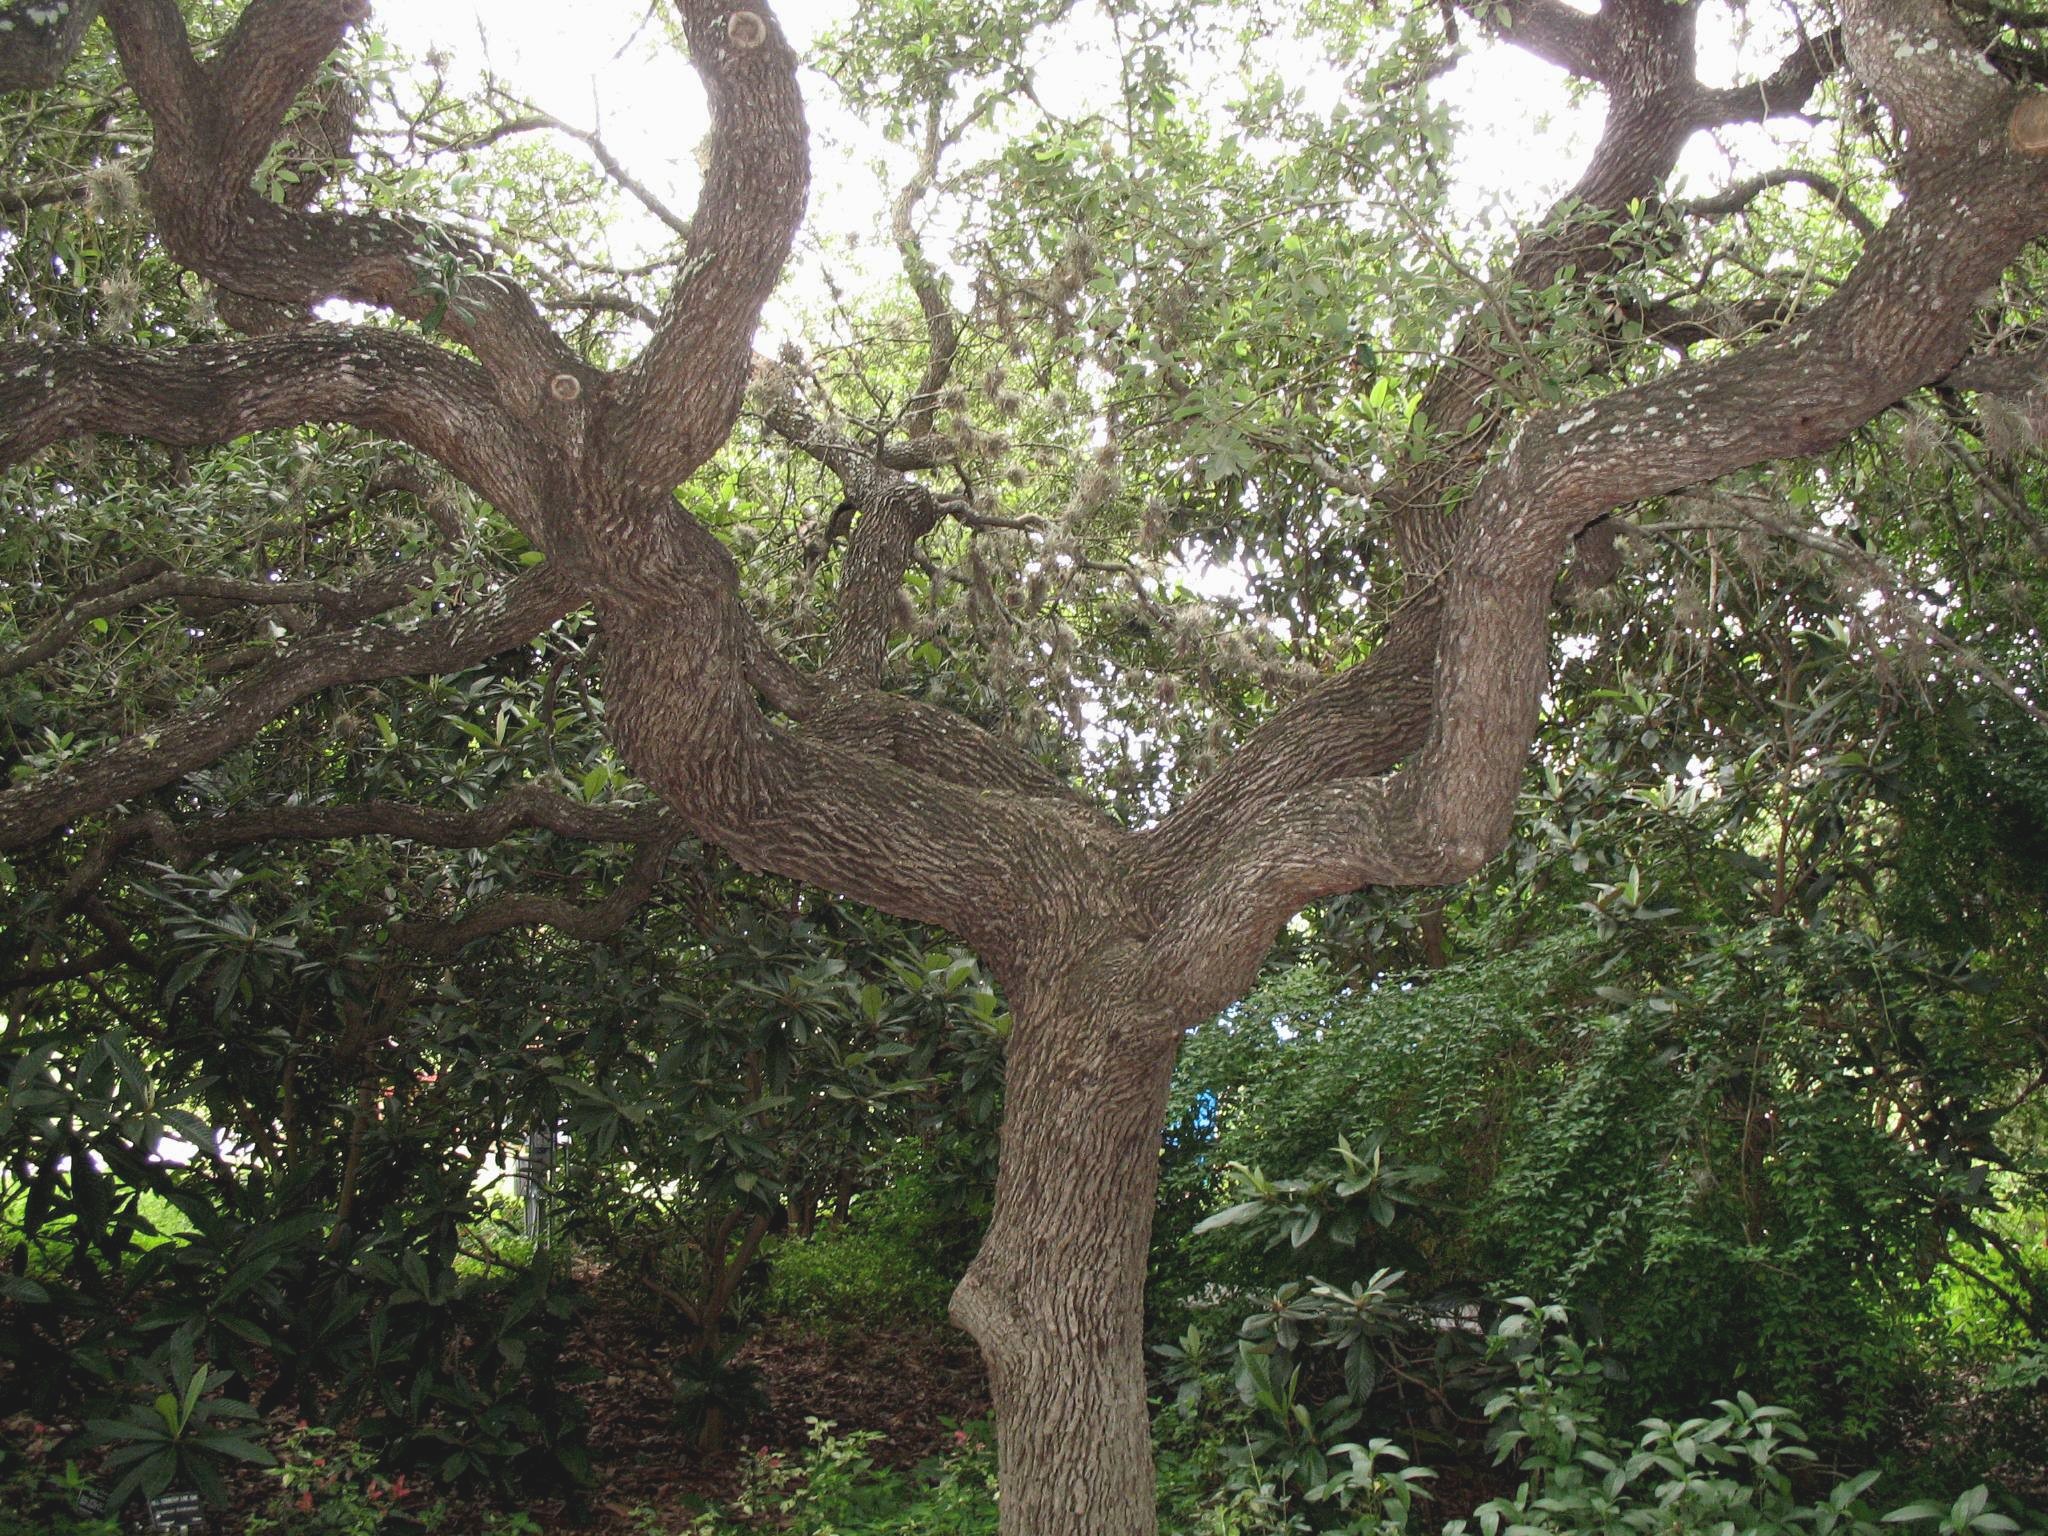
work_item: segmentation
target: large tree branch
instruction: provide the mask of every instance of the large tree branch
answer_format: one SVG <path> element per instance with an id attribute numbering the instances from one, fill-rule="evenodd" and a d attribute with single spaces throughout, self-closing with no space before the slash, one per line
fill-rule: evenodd
<path id="1" fill-rule="evenodd" d="M 1802 39 L 1767 77 L 1755 82 L 1700 93 L 1695 107 L 1694 125 L 1703 129 L 1792 115 L 1799 112 L 1821 82 L 1841 67 L 1841 29 L 1833 28 L 1816 39 Z"/>
<path id="2" fill-rule="evenodd" d="M 1448 577 L 1429 734 L 1420 752 L 1393 775 L 1336 781 L 1236 808 L 1241 829 L 1228 850 L 1187 882 L 1167 956 L 1185 961 L 1236 911 L 1257 913 L 1253 929 L 1264 936 L 1306 901 L 1371 883 L 1435 883 L 1472 873 L 1505 839 L 1547 668 L 1548 599 L 1567 539 L 1601 514 L 1769 459 L 1823 452 L 1914 389 L 1950 372 L 1965 352 L 1978 296 L 2048 224 L 2048 169 L 2013 152 L 2001 138 L 2010 92 L 1988 95 L 1974 86 L 1973 54 L 1951 53 L 1947 97 L 1922 128 L 1908 195 L 1841 288 L 1791 331 L 1578 408 L 1543 412 L 1525 423 L 1509 452 L 1480 480 Z M 1919 111 L 1938 96 L 1921 56 L 1910 62 Z M 1978 101 L 1973 129 L 1951 115 L 1956 94 Z"/>
<path id="3" fill-rule="evenodd" d="M 713 151 L 699 202 L 692 216 L 687 258 L 647 348 L 617 379 L 613 407 L 601 426 L 601 446 L 629 482 L 644 489 L 667 490 L 694 470 L 724 443 L 738 412 L 752 366 L 752 339 L 762 307 L 778 279 L 804 208 L 809 176 L 807 131 L 796 79 L 797 58 L 766 5 L 734 10 L 723 0 L 676 0 L 691 55 L 708 93 Z"/>
<path id="4" fill-rule="evenodd" d="M 237 203 L 283 130 L 286 116 L 312 81 L 321 63 L 336 51 L 348 29 L 369 17 L 369 0 L 250 0 L 223 44 L 201 72 L 219 104 L 212 150 L 213 194 L 225 207 Z"/>
<path id="5" fill-rule="evenodd" d="M 1245 810 L 1325 782 L 1367 778 L 1386 772 L 1421 746 L 1429 726 L 1435 689 L 1433 676 L 1442 619 L 1441 585 L 1427 590 L 1395 613 L 1381 642 L 1365 660 L 1335 676 L 1258 728 L 1219 769 L 1155 828 L 1140 837 L 1145 862 L 1163 871 L 1204 863 L 1241 837 Z"/>
<path id="6" fill-rule="evenodd" d="M 1938 176 L 1949 153 L 1969 154 L 1974 137 L 1994 128 L 2002 138 L 2013 99 L 2012 90 L 1941 0 L 1887 0 L 1845 6 L 1841 42 L 1855 75 L 1889 108 L 1904 130 L 1907 147 L 1900 169 L 1909 196 L 1922 175 Z"/>
<path id="7" fill-rule="evenodd" d="M 0 32 L 0 92 L 24 89 L 45 89 L 58 83 L 99 11 L 98 0 L 72 0 L 62 7 L 43 0 L 0 0 L 0 21 L 7 24 Z"/>
<path id="8" fill-rule="evenodd" d="M 96 889 L 120 856 L 142 843 L 171 863 L 184 864 L 211 853 L 257 844 L 385 837 L 441 848 L 488 848 L 520 830 L 539 829 L 567 839 L 619 843 L 661 840 L 672 848 L 680 835 L 673 815 L 663 804 L 591 804 L 529 782 L 474 810 L 456 810 L 381 799 L 341 805 L 290 804 L 220 813 L 180 822 L 160 811 L 147 811 L 118 822 L 67 875 L 56 905 L 66 911 Z"/>
<path id="9" fill-rule="evenodd" d="M 1569 267 L 1580 284 L 1613 271 L 1632 258 L 1630 242 L 1611 240 L 1611 221 L 1632 203 L 1655 205 L 1689 135 L 1699 128 L 1796 112 L 1840 59 L 1837 33 L 1799 43 L 1766 81 L 1721 92 L 1705 91 L 1694 75 L 1696 7 L 1658 0 L 1611 0 L 1598 17 L 1584 17 L 1559 4 L 1529 13 L 1536 38 L 1571 38 L 1575 70 L 1605 85 L 1609 106 L 1601 138 L 1582 177 L 1521 245 L 1505 281 L 1510 296 L 1544 291 Z M 1425 390 L 1420 410 L 1438 426 L 1481 418 L 1482 428 L 1385 485 L 1375 497 L 1393 521 L 1396 548 L 1409 571 L 1425 576 L 1441 566 L 1457 536 L 1457 496 L 1492 450 L 1506 417 L 1494 378 L 1495 318 L 1466 326 Z M 1510 29 L 1508 40 L 1530 45 Z"/>
<path id="10" fill-rule="evenodd" d="M 1481 14 L 1488 31 L 1552 65 L 1584 80 L 1600 79 L 1599 57 L 1602 40 L 1602 17 L 1577 10 L 1559 0 L 1513 0 L 1510 4 L 1483 8 Z"/>
<path id="11" fill-rule="evenodd" d="M 969 516 L 963 504 L 939 500 L 925 487 L 884 465 L 838 430 L 818 420 L 768 364 L 762 420 L 774 433 L 833 473 L 857 516 L 852 526 L 830 642 L 830 663 L 823 678 L 801 673 L 774 653 L 754 630 L 742 669 L 748 683 L 815 742 L 872 755 L 947 783 L 1058 800 L 1072 807 L 1086 804 L 1077 791 L 1013 744 L 950 711 L 884 692 L 874 685 L 890 630 L 897 585 L 919 538 L 943 515 Z"/>
<path id="12" fill-rule="evenodd" d="M 1504 36 L 1569 69 L 1604 82 L 1610 104 L 1602 136 L 1582 177 L 1517 254 L 1506 281 L 1510 293 L 1541 291 L 1572 266 L 1580 281 L 1612 269 L 1627 258 L 1627 246 L 1609 239 L 1608 215 L 1634 201 L 1653 202 L 1702 114 L 1703 92 L 1693 73 L 1693 10 L 1652 0 L 1617 0 L 1597 19 L 1558 6 L 1516 7 Z M 1247 741 L 1223 771 L 1157 828 L 1147 860 L 1219 851 L 1226 842 L 1257 844 L 1252 808 L 1286 796 L 1383 772 L 1422 744 L 1441 696 L 1435 657 L 1443 592 L 1435 589 L 1403 617 L 1370 664 L 1313 692 Z M 1507 422 L 1489 362 L 1496 340 L 1490 325 L 1468 325 L 1424 392 L 1421 410 L 1435 424 L 1483 420 L 1479 430 L 1375 490 L 1373 498 L 1392 520 L 1397 548 L 1413 580 L 1426 583 L 1451 560 L 1465 515 L 1454 510 Z M 1793 110 L 1812 90 L 1811 82 L 1790 96 L 1807 73 L 1826 68 L 1831 50 L 1803 46 L 1774 73 L 1768 91 L 1773 111 Z"/>
<path id="13" fill-rule="evenodd" d="M 1071 889 L 1082 870 L 1121 871 L 1128 863 L 1128 841 L 1097 812 L 1066 797 L 954 781 L 943 774 L 904 766 L 890 754 L 906 747 L 931 759 L 947 755 L 944 737 L 915 738 L 939 717 L 908 714 L 882 731 L 852 711 L 846 729 L 861 745 L 852 749 L 832 739 L 831 695 L 823 696 L 819 729 L 785 726 L 763 715 L 742 664 L 753 623 L 730 585 L 693 591 L 683 586 L 602 601 L 609 723 L 626 758 L 702 838 L 725 849 L 745 867 L 769 869 L 953 931 L 997 963 L 1054 904 L 1049 893 Z M 975 728 L 961 723 L 956 734 L 976 745 Z"/>
<path id="14" fill-rule="evenodd" d="M 822 693 L 814 709 L 798 717 L 802 734 L 814 741 L 885 760 L 948 785 L 1056 801 L 1069 808 L 1099 816 L 1082 793 L 1012 743 L 947 709 L 873 688 L 844 686 Z M 1104 829 L 1113 824 L 1101 818 Z"/>
<path id="15" fill-rule="evenodd" d="M 417 221 L 299 210 L 271 202 L 250 185 L 250 176 L 276 138 L 285 112 L 364 10 L 362 0 L 253 0 L 217 60 L 203 68 L 194 59 L 175 0 L 108 0 L 107 13 L 126 74 L 153 121 L 157 142 L 144 180 L 159 230 L 174 256 L 235 295 L 302 315 L 326 298 L 339 297 L 388 309 L 443 330 L 470 348 L 490 368 L 501 397 L 524 423 L 563 436 L 568 426 L 550 382 L 577 362 L 525 294 L 463 238 Z"/>
<path id="16" fill-rule="evenodd" d="M 778 436 L 831 471 L 842 485 L 845 509 L 856 515 L 847 537 L 831 633 L 827 674 L 834 683 L 872 687 L 880 677 L 896 606 L 897 589 L 920 540 L 936 526 L 949 509 L 925 486 L 879 463 L 871 453 L 814 417 L 779 376 L 768 381 L 778 392 L 767 402 L 762 419 Z"/>
<path id="17" fill-rule="evenodd" d="M 481 370 L 440 346 L 393 332 L 324 326 L 238 342 L 145 350 L 42 342 L 0 346 L 0 466 L 20 462 L 54 441 L 102 432 L 188 445 L 214 445 L 254 431 L 320 422 L 345 422 L 406 442 L 439 461 L 523 527 L 538 525 L 534 488 L 542 480 L 532 445 L 505 416 Z"/>
<path id="18" fill-rule="evenodd" d="M 319 690 L 344 684 L 454 671 L 529 640 L 584 601 L 570 579 L 554 566 L 543 566 L 449 617 L 405 629 L 368 627 L 296 641 L 216 698 L 98 752 L 0 791 L 0 850 L 25 847 L 74 821 L 168 784 L 250 740 L 270 722 Z"/>
<path id="19" fill-rule="evenodd" d="M 1959 363 L 1938 381 L 1951 389 L 1976 391 L 2003 396 L 2027 396 L 2048 387 L 2048 346 L 2035 349 L 1969 357 Z"/>
<path id="20" fill-rule="evenodd" d="M 1432 457 L 1372 488 L 1344 466 L 1315 464 L 1319 476 L 1353 494 L 1368 493 L 1393 524 L 1395 543 L 1416 592 L 1428 594 L 1398 617 L 1385 645 L 1367 664 L 1316 689 L 1248 739 L 1217 777 L 1169 816 L 1148 840 L 1147 861 L 1211 854 L 1248 835 L 1245 824 L 1257 806 L 1318 784 L 1378 774 L 1422 744 L 1436 692 L 1434 666 L 1443 592 L 1435 578 L 1452 556 L 1463 518 L 1455 509 L 1497 441 L 1505 415 L 1492 363 L 1498 331 L 1486 322 L 1466 326 L 1424 390 L 1420 409 L 1431 423 L 1483 422 Z M 1611 240 L 1608 216 L 1633 200 L 1652 201 L 1677 161 L 1698 87 L 1692 72 L 1692 11 L 1657 0 L 1618 0 L 1601 25 L 1565 7 L 1516 12 L 1572 41 L 1589 70 L 1617 49 L 1633 50 L 1625 68 L 1609 69 L 1609 114 L 1587 170 L 1518 252 L 1507 278 L 1509 293 L 1541 291 L 1572 265 L 1582 278 L 1609 270 L 1627 257 L 1625 243 Z"/>
<path id="21" fill-rule="evenodd" d="M 1569 266 L 1580 284 L 1610 272 L 1632 258 L 1631 243 L 1613 239 L 1612 220 L 1633 203 L 1654 205 L 1690 133 L 1699 88 L 1693 72 L 1695 8 L 1656 0 L 1612 0 L 1598 36 L 1609 105 L 1601 137 L 1583 174 L 1520 247 L 1503 283 L 1510 300 L 1549 289 Z M 1493 449 L 1506 418 L 1504 392 L 1496 382 L 1498 326 L 1515 323 L 1515 316 L 1495 314 L 1467 324 L 1424 390 L 1420 410 L 1433 425 L 1448 426 L 1479 418 L 1481 427 L 1378 488 L 1374 499 L 1391 520 L 1395 550 L 1414 578 L 1425 579 L 1443 566 L 1457 538 L 1459 496 Z"/>

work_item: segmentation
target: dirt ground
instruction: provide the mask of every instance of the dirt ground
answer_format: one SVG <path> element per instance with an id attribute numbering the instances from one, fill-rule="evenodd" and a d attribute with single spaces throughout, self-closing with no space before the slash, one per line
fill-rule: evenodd
<path id="1" fill-rule="evenodd" d="M 582 1322 L 579 1341 L 598 1378 L 577 1389 L 591 1413 L 590 1450 L 596 1479 L 588 1529 L 602 1536 L 640 1530 L 628 1517 L 634 1509 L 651 1509 L 679 1524 L 699 1501 L 724 1497 L 736 1487 L 746 1461 L 761 1448 L 791 1451 L 806 1444 L 809 1418 L 832 1421 L 840 1431 L 871 1430 L 885 1437 L 873 1449 L 877 1462 L 911 1467 L 954 1445 L 955 1427 L 989 1416 L 986 1377 L 971 1338 L 944 1324 L 814 1328 L 772 1321 L 746 1343 L 737 1360 L 758 1370 L 770 1408 L 735 1431 L 725 1452 L 709 1459 L 697 1455 L 676 1428 L 671 1371 L 677 1350 L 650 1332 L 646 1315 L 599 1283 L 593 1289 L 597 1304 Z"/>

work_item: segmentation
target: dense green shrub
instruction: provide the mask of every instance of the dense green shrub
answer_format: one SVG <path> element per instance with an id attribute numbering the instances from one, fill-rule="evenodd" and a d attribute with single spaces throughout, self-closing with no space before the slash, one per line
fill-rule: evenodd
<path id="1" fill-rule="evenodd" d="M 1189 1301 L 1319 1271 L 1327 1233 L 1278 1255 L 1256 1244 L 1188 1244 L 1189 1217 L 1219 1202 L 1226 1163 L 1301 1168 L 1338 1132 L 1383 1136 L 1389 1155 L 1443 1167 L 1444 1181 L 1411 1219 L 1369 1234 L 1362 1260 L 1405 1270 L 1417 1296 L 1472 1299 L 1536 1291 L 1562 1296 L 1599 1330 L 1625 1380 L 1617 1395 L 1633 1413 L 1657 1413 L 1741 1383 L 1789 1405 L 1830 1437 L 1870 1435 L 1916 1357 L 1931 1264 L 1958 1212 L 1991 1215 L 1981 1160 L 1897 1120 L 1895 1079 L 1868 1003 L 1878 993 L 1940 1043 L 1917 1057 L 1921 1089 L 1954 1103 L 1987 1071 L 1968 1029 L 1957 981 L 1865 940 L 1784 923 L 1695 948 L 1676 964 L 1661 937 L 1560 939 L 1379 988 L 1345 988 L 1314 967 L 1285 974 L 1191 1042 L 1180 1068 L 1178 1141 L 1170 1142 L 1153 1306 L 1174 1333 Z"/>
<path id="2" fill-rule="evenodd" d="M 1513 1495 L 1483 1503 L 1471 1518 L 1449 1521 L 1444 1536 L 1464 1536 L 1474 1523 L 1489 1536 L 1502 1529 L 1537 1536 L 1626 1530 L 1684 1536 L 1691 1532 L 1740 1531 L 1760 1536 L 1800 1533 L 1876 1536 L 1885 1528 L 1931 1523 L 1942 1536 L 2018 1532 L 2021 1520 L 1992 1507 L 1988 1490 L 1980 1484 L 1952 1500 L 1910 1502 L 1879 1517 L 1865 1498 L 1880 1478 L 1874 1470 L 1847 1479 L 1795 1479 L 1817 1461 L 1795 1417 L 1785 1408 L 1760 1404 L 1746 1391 L 1715 1401 L 1708 1412 L 1680 1420 L 1644 1419 L 1633 1441 L 1606 1432 L 1612 1378 L 1594 1351 L 1567 1332 L 1564 1309 L 1516 1300 L 1495 1333 L 1496 1347 L 1515 1364 L 1515 1380 L 1485 1406 L 1498 1459 L 1513 1464 L 1522 1479 Z M 2048 1523 L 2015 1507 L 2031 1531 L 2048 1530 Z"/>
<path id="3" fill-rule="evenodd" d="M 2048 1531 L 2048 1520 L 2008 1502 L 2001 1508 L 1982 1484 L 1952 1499 L 1916 1500 L 1882 1514 L 1872 1500 L 1877 1471 L 1844 1478 L 1822 1475 L 1795 1415 L 1739 1391 L 1695 1415 L 1643 1419 L 1628 1436 L 1613 1432 L 1615 1380 L 1600 1352 L 1571 1333 L 1565 1310 L 1511 1300 L 1490 1338 L 1490 1353 L 1504 1377 L 1483 1406 L 1494 1458 L 1513 1478 L 1512 1490 L 1464 1513 L 1430 1504 L 1434 1470 L 1413 1463 L 1401 1445 L 1359 1431 L 1356 1412 L 1341 1403 L 1320 1408 L 1297 1400 L 1294 1383 L 1263 1375 L 1240 1412 L 1214 1415 L 1192 1432 L 1183 1414 L 1163 1417 L 1162 1497 L 1179 1530 L 1198 1536 L 1278 1536 L 1282 1533 L 1341 1532 L 1349 1536 L 1394 1536 L 1440 1523 L 1444 1536 L 1733 1536 L 1878 1536 L 1883 1530 L 1931 1526 L 1941 1536 L 2007 1536 Z"/>
<path id="4" fill-rule="evenodd" d="M 1276 973 L 1253 995 L 1189 1037 L 1177 1066 L 1154 1239 L 1150 1304 L 1163 1332 L 1186 1326 L 1186 1303 L 1214 1290 L 1265 1290 L 1328 1262 L 1328 1233 L 1310 1240 L 1303 1252 L 1273 1253 L 1261 1239 L 1188 1242 L 1195 1226 L 1224 1201 L 1230 1162 L 1291 1173 L 1324 1161 L 1339 1134 L 1361 1141 L 1380 1136 L 1389 1157 L 1442 1170 L 1431 1192 L 1431 1208 L 1462 1209 L 1481 1193 L 1520 1086 L 1551 1042 L 1527 1000 L 1569 993 L 1588 962 L 1581 945 L 1559 942 L 1513 953 L 1493 967 L 1459 966 L 1433 975 L 1427 985 L 1349 985 L 1323 966 L 1305 965 Z M 1463 1228 L 1453 1220 L 1426 1217 L 1376 1231 L 1353 1264 L 1405 1268 L 1423 1290 L 1456 1290 L 1486 1275 Z"/>
<path id="5" fill-rule="evenodd" d="M 844 1218 L 822 1222 L 809 1238 L 787 1237 L 775 1247 L 763 1308 L 771 1314 L 807 1321 L 871 1324 L 879 1318 L 943 1321 L 952 1290 L 972 1256 L 987 1216 L 989 1192 L 979 1160 L 962 1169 L 950 1147 L 929 1148 L 907 1141 L 894 1148 L 874 1171 L 875 1184 L 850 1200 Z"/>
<path id="6" fill-rule="evenodd" d="M 763 1307 L 772 1314 L 812 1322 L 872 1323 L 877 1320 L 942 1321 L 956 1279 L 933 1269 L 924 1251 L 898 1234 L 858 1225 L 832 1225 L 809 1239 L 792 1239 L 777 1247 Z"/>

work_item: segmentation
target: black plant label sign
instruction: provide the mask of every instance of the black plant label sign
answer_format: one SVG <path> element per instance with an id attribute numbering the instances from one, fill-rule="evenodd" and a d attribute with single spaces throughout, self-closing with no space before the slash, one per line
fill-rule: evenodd
<path id="1" fill-rule="evenodd" d="M 158 1532 L 174 1532 L 184 1536 L 201 1529 L 203 1518 L 200 1495 L 195 1491 L 180 1490 L 168 1492 L 149 1501 L 150 1530 Z"/>
<path id="2" fill-rule="evenodd" d="M 105 1492 L 96 1486 L 87 1485 L 78 1489 L 74 1499 L 74 1511 L 81 1519 L 94 1519 L 104 1514 L 107 1500 Z"/>

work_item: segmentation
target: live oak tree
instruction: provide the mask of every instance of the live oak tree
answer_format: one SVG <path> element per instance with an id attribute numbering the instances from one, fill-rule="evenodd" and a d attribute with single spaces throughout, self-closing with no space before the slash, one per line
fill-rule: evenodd
<path id="1" fill-rule="evenodd" d="M 1445 885 L 1471 876 L 1505 840 L 1547 681 L 1552 611 L 1614 578 L 1617 535 L 1643 506 L 1691 487 L 1765 510 L 1759 533 L 1828 540 L 1757 466 L 1820 458 L 1925 389 L 2024 421 L 2042 318 L 2016 265 L 2048 221 L 2030 17 L 1922 0 L 1787 9 L 1780 57 L 1728 87 L 1697 79 L 1698 6 L 1614 0 L 1592 15 L 1550 0 L 1428 11 L 1227 16 L 1195 5 L 1106 8 L 1119 99 L 1077 122 L 1035 105 L 1033 51 L 1075 8 L 872 5 L 827 49 L 848 105 L 908 146 L 911 168 L 889 213 L 904 276 L 897 301 L 842 308 L 873 348 L 761 358 L 753 338 L 803 220 L 811 163 L 797 59 L 768 8 L 676 0 L 674 20 L 708 94 L 712 126 L 697 209 L 676 217 L 586 132 L 596 162 L 678 234 L 653 295 L 563 246 L 574 198 L 531 220 L 493 207 L 491 235 L 382 204 L 356 177 L 381 151 L 338 54 L 367 13 L 358 0 L 259 0 L 197 39 L 175 0 L 105 0 L 120 75 L 0 211 L 39 240 L 43 301 L 14 315 L 0 350 L 0 460 L 45 521 L 79 501 L 73 446 L 97 437 L 170 445 L 169 478 L 282 433 L 305 445 L 397 445 L 362 491 L 413 496 L 421 521 L 411 560 L 287 581 L 272 532 L 240 575 L 152 556 L 102 569 L 70 552 L 38 556 L 76 585 L 21 604 L 7 677 L 57 664 L 86 636 L 152 604 L 178 603 L 184 682 L 97 735 L 53 734 L 0 793 L 0 851 L 18 851 L 46 909 L 93 921 L 93 892 L 122 862 L 289 840 L 379 836 L 477 848 L 523 828 L 639 849 L 619 891 L 593 908 L 527 894 L 394 943 L 450 944 L 521 922 L 603 933 L 652 892 L 683 840 L 958 935 L 993 968 L 1014 1014 L 995 1218 L 952 1306 L 985 1351 L 996 1399 L 1005 1532 L 1148 1532 L 1154 1527 L 1139 1308 L 1168 1074 L 1181 1033 L 1246 991 L 1278 929 L 1307 904 L 1365 887 Z M 530 643 L 587 607 L 601 641 L 602 725 L 648 801 L 520 782 L 481 804 L 208 801 L 208 768 L 279 739 L 278 722 L 369 685 L 453 672 Z M 1507 40 L 1602 95 L 1605 127 L 1577 184 L 1484 272 L 1442 227 L 1441 124 L 1426 99 L 1464 27 Z M 133 278 L 81 303 L 57 281 L 96 258 L 65 215 L 118 212 L 139 181 L 155 278 L 209 312 L 202 340 L 136 323 Z M 1693 136 L 1763 122 L 1836 124 L 1860 190 L 1798 158 L 1706 198 L 1674 199 L 1673 167 Z M 90 5 L 5 5 L 0 84 L 55 87 L 78 62 Z M 1197 609 L 1149 557 L 1212 550 L 1244 565 L 1246 623 Z M 817 514 L 768 552 L 756 518 L 777 462 L 816 467 Z M 446 122 L 419 106 L 398 137 L 449 151 L 551 126 L 510 110 Z M 1738 218 L 1826 245 L 1792 266 L 1693 233 Z M 1323 109 L 1262 79 L 1293 47 L 1322 50 L 1341 103 Z M 1895 634 L 1931 627 L 1859 548 L 1844 605 L 1886 598 Z M 448 573 L 489 512 L 541 558 Z M 2024 499 L 1984 477 L 1987 515 L 2042 539 Z M 1067 720 L 1036 714 L 1020 737 L 1002 717 L 1028 687 L 1051 689 Z M 926 251 L 944 205 L 969 281 Z M 748 405 L 750 458 L 709 471 Z M 1768 211 L 1795 184 L 1833 227 Z M 332 299 L 364 307 L 357 322 L 314 321 Z"/>

